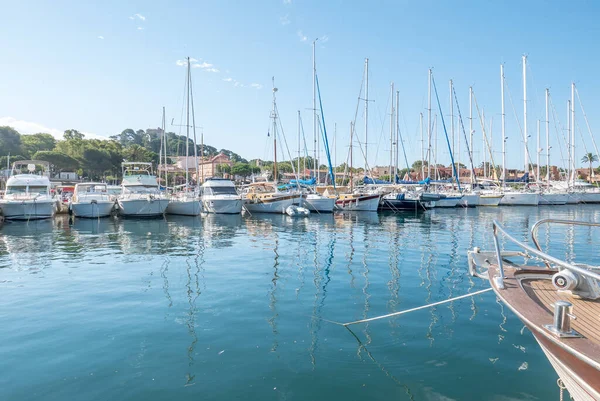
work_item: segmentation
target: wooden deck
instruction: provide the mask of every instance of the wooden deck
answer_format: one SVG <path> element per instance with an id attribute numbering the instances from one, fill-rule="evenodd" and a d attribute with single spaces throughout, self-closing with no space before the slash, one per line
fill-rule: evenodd
<path id="1" fill-rule="evenodd" d="M 573 304 L 573 308 L 572 313 L 578 318 L 571 321 L 572 328 L 587 338 L 597 343 L 600 343 L 600 300 L 584 300 L 576 296 L 572 296 L 570 292 L 557 291 L 549 279 L 525 279 L 520 282 L 524 289 L 529 296 L 550 313 L 554 312 L 551 305 L 560 300 L 568 301 Z"/>

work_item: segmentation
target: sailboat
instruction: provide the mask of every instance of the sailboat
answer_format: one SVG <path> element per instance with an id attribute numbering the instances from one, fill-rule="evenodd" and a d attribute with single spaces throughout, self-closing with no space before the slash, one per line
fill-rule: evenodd
<path id="1" fill-rule="evenodd" d="M 340 194 L 335 203 L 337 209 L 345 211 L 363 211 L 376 212 L 379 206 L 381 195 L 378 193 L 369 193 L 363 190 L 359 190 L 355 191 L 353 187 L 352 166 L 352 148 L 354 131 L 354 123 L 351 123 L 350 134 L 350 146 L 349 150 L 350 164 L 350 193 Z M 365 174 L 367 171 L 367 161 L 368 147 L 367 143 L 368 133 L 368 64 L 368 57 L 365 60 L 365 150 L 364 154 L 365 158 Z"/>
<path id="2" fill-rule="evenodd" d="M 189 159 L 190 125 L 190 101 L 191 99 L 192 123 L 194 131 L 194 139 L 193 143 L 194 149 L 194 161 L 196 173 L 196 179 L 199 180 L 195 128 L 195 117 L 193 107 L 193 99 L 191 73 L 190 59 L 188 56 L 187 61 L 187 95 L 186 140 L 185 177 L 185 183 L 181 189 L 173 193 L 166 211 L 167 214 L 176 215 L 181 215 L 196 216 L 200 214 L 202 210 L 202 205 L 196 185 L 193 189 L 190 184 L 188 163 Z M 165 124 L 164 108 L 163 111 L 163 136 L 166 141 Z M 165 178 L 168 172 L 165 169 Z M 166 142 L 164 148 L 166 153 Z M 166 163 L 166 155 L 165 156 L 165 165 Z"/>
<path id="3" fill-rule="evenodd" d="M 504 196 L 500 202 L 500 205 L 529 206 L 537 206 L 539 203 L 539 193 L 527 191 L 504 191 Z M 525 183 L 527 183 L 529 179 L 529 154 L 527 142 L 528 137 L 527 130 L 527 98 L 526 75 L 526 56 L 522 55 L 523 77 L 524 107 L 524 141 L 525 163 L 525 173 L 522 178 Z M 502 72 L 502 103 L 504 106 L 504 75 Z M 505 190 L 506 176 L 504 175 L 503 184 Z M 502 133 L 503 139 L 506 138 L 503 125 L 503 131 Z"/>
<path id="4" fill-rule="evenodd" d="M 6 191 L 3 198 L 0 201 L 0 208 L 1 214 L 5 219 L 24 220 L 44 219 L 53 217 L 56 211 L 57 206 L 56 202 L 50 194 L 50 183 L 47 173 L 49 167 L 49 163 L 44 161 L 26 160 L 14 162 L 11 175 L 6 184 Z M 37 174 L 38 166 L 42 169 Z M 26 173 L 22 171 L 25 167 Z"/>
<path id="5" fill-rule="evenodd" d="M 314 170 L 318 176 L 320 173 L 319 161 L 318 154 L 319 154 L 317 126 L 318 126 L 317 120 L 316 97 L 318 91 L 320 111 L 322 122 L 323 136 L 330 168 L 331 180 L 335 189 L 335 176 L 331 167 L 331 163 L 329 151 L 327 143 L 327 137 L 319 86 L 318 85 L 318 79 L 316 73 L 316 52 L 315 54 L 316 41 L 313 41 L 313 87 L 313 132 L 314 142 L 317 146 L 315 147 Z M 305 207 L 312 211 L 320 213 L 332 213 L 335 207 L 335 197 L 322 194 L 316 191 L 316 187 L 308 188 L 308 192 L 305 196 L 303 203 Z M 300 137 L 300 130 L 299 132 L 299 139 Z M 299 127 L 300 129 L 300 120 Z"/>
<path id="6" fill-rule="evenodd" d="M 251 213 L 272 213 L 285 214 L 288 207 L 293 205 L 302 206 L 303 194 L 290 186 L 283 186 L 281 190 L 277 184 L 278 171 L 277 170 L 277 121 L 278 115 L 276 101 L 276 93 L 278 90 L 274 85 L 274 77 L 273 80 L 273 104 L 271 113 L 273 134 L 274 149 L 273 182 L 260 182 L 250 184 L 244 188 L 244 206 L 246 210 Z"/>

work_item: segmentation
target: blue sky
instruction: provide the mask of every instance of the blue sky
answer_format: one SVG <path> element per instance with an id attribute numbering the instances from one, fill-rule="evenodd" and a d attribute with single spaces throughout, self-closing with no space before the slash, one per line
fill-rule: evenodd
<path id="1" fill-rule="evenodd" d="M 557 1 L 429 1 L 415 2 L 388 1 L 335 1 L 274 0 L 270 1 L 160 1 L 50 2 L 44 1 L 4 2 L 0 35 L 3 61 L 0 65 L 0 124 L 11 124 L 25 133 L 44 131 L 57 134 L 70 127 L 97 136 L 111 136 L 126 128 L 143 129 L 160 125 L 162 106 L 166 106 L 168 120 L 181 117 L 185 69 L 176 64 L 188 55 L 198 60 L 193 71 L 197 124 L 204 127 L 205 142 L 218 148 L 228 148 L 248 158 L 273 158 L 267 134 L 271 101 L 271 76 L 275 76 L 282 122 L 291 147 L 296 143 L 297 109 L 302 112 L 306 134 L 311 136 L 312 73 L 311 42 L 317 37 L 317 66 L 330 142 L 337 122 L 336 163 L 346 160 L 349 124 L 353 120 L 366 57 L 370 58 L 370 72 L 369 165 L 386 164 L 389 156 L 387 112 L 391 80 L 400 92 L 401 125 L 410 164 L 420 156 L 419 113 L 426 111 L 428 67 L 433 67 L 445 119 L 449 125 L 448 81 L 453 78 L 464 119 L 468 111 L 468 86 L 473 85 L 478 104 L 485 111 L 487 123 L 493 122 L 494 159 L 500 163 L 500 63 L 505 62 L 507 85 L 519 120 L 523 120 L 521 54 L 528 54 L 528 123 L 534 163 L 536 118 L 544 119 L 544 89 L 549 86 L 558 117 L 564 127 L 571 80 L 577 85 L 593 131 L 600 129 L 598 106 L 600 58 L 597 52 L 600 28 L 596 21 L 600 8 L 594 1 L 563 2 Z M 510 167 L 523 166 L 522 139 L 507 92 L 506 106 L 508 162 Z M 587 151 L 595 152 L 577 103 L 577 160 Z M 566 156 L 565 145 L 558 140 L 553 121 L 551 125 L 552 164 L 563 164 L 559 150 Z M 447 165 L 450 160 L 439 123 L 437 161 Z M 475 120 L 476 164 L 482 160 L 480 122 Z M 364 118 L 361 104 L 357 122 L 357 135 L 364 137 Z M 467 160 L 462 145 L 461 160 Z"/>

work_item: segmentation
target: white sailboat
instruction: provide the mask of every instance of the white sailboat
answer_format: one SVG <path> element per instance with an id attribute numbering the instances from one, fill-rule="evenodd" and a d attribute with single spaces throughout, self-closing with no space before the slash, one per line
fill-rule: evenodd
<path id="1" fill-rule="evenodd" d="M 115 199 L 109 194 L 106 183 L 99 183 L 89 182 L 87 183 L 79 183 L 75 185 L 74 194 L 69 203 L 69 211 L 76 217 L 91 218 L 108 217 L 112 212 L 115 205 Z"/>
<path id="2" fill-rule="evenodd" d="M 152 170 L 152 163 L 142 162 L 122 162 L 123 175 L 122 186 L 122 192 L 117 198 L 117 202 L 120 216 L 139 217 L 158 217 L 163 215 L 169 203 L 169 199 L 159 190 L 157 179 Z"/>
<path id="3" fill-rule="evenodd" d="M 244 205 L 246 210 L 251 213 L 274 213 L 285 214 L 288 207 L 292 205 L 301 206 L 303 201 L 303 194 L 295 189 L 289 188 L 282 190 L 278 189 L 277 182 L 278 173 L 277 168 L 277 118 L 276 93 L 278 90 L 273 83 L 273 105 L 271 115 L 273 122 L 274 160 L 273 168 L 274 166 L 273 182 L 254 183 L 247 186 L 244 193 Z"/>
<path id="4" fill-rule="evenodd" d="M 177 191 L 172 194 L 171 198 L 166 210 L 166 214 L 177 215 L 198 216 L 202 211 L 202 204 L 199 195 L 198 190 L 190 185 L 188 162 L 189 158 L 190 126 L 190 102 L 191 100 L 192 123 L 194 135 L 193 145 L 194 149 L 194 159 L 196 175 L 196 179 L 199 180 L 196 142 L 195 127 L 195 115 L 193 107 L 193 100 L 190 59 L 188 56 L 187 61 L 187 92 L 186 135 L 185 181 L 185 184 Z M 165 123 L 164 108 L 163 111 L 163 136 L 166 142 Z M 165 144 L 165 165 L 166 163 L 166 143 Z M 167 173 L 165 169 L 165 180 Z"/>
<path id="5" fill-rule="evenodd" d="M 32 160 L 26 160 L 13 163 L 12 173 L 6 184 L 6 191 L 3 198 L 0 201 L 0 210 L 3 217 L 8 220 L 25 220 L 44 219 L 53 217 L 56 211 L 57 204 L 50 194 L 50 183 L 47 173 L 50 163 Z M 41 167 L 41 171 L 36 173 L 38 165 Z M 27 173 L 23 173 L 22 169 L 26 167 Z"/>
<path id="6" fill-rule="evenodd" d="M 336 209 L 344 211 L 363 211 L 376 212 L 379 206 L 381 194 L 377 193 L 371 193 L 361 190 L 353 191 L 352 161 L 352 149 L 354 130 L 354 124 L 351 122 L 350 135 L 350 146 L 349 150 L 350 166 L 350 193 L 340 194 L 335 202 Z M 365 143 L 365 150 L 364 154 L 365 160 L 365 172 L 369 171 L 367 162 L 368 148 L 367 142 L 368 136 L 368 57 L 365 60 Z"/>

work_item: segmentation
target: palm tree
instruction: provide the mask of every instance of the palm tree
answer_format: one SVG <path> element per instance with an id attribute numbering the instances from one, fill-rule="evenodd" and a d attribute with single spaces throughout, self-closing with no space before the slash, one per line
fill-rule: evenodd
<path id="1" fill-rule="evenodd" d="M 584 155 L 584 156 L 581 160 L 582 163 L 589 163 L 589 174 L 588 181 L 592 182 L 591 181 L 593 172 L 592 165 L 593 163 L 598 161 L 598 156 L 593 154 L 594 153 L 588 153 Z"/>

